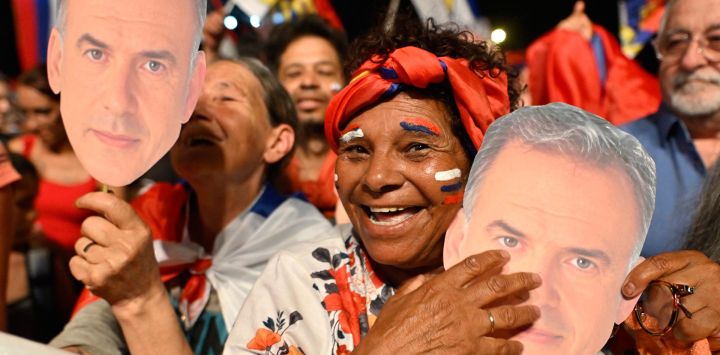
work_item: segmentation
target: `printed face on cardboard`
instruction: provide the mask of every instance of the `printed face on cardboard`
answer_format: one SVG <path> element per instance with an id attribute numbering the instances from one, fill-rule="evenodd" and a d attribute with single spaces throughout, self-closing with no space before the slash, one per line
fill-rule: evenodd
<path id="1" fill-rule="evenodd" d="M 635 300 L 625 301 L 621 295 L 621 285 L 631 266 L 640 231 L 639 213 L 632 183 L 619 166 L 599 167 L 575 157 L 533 148 L 518 142 L 510 142 L 500 150 L 474 188 L 473 201 L 466 200 L 464 211 L 470 210 L 468 217 L 461 210 L 446 235 L 444 259 L 446 269 L 468 256 L 492 249 L 501 249 L 510 252 L 511 259 L 502 272 L 536 272 L 542 277 L 543 285 L 530 293 L 527 303 L 541 307 L 541 319 L 530 328 L 508 336 L 522 342 L 527 354 L 558 353 L 574 354 L 597 353 L 609 337 L 614 323 L 621 323 L 630 313 Z"/>
<path id="2" fill-rule="evenodd" d="M 71 145 L 86 170 L 100 182 L 117 186 L 127 185 L 144 173 L 167 152 L 177 139 L 181 125 L 189 119 L 203 81 L 205 66 L 204 54 L 197 51 L 194 39 L 199 22 L 195 1 L 158 0 L 154 1 L 131 0 L 119 2 L 109 1 L 64 0 L 64 17 L 52 31 L 48 49 L 48 74 L 52 90 L 61 93 L 60 111 Z"/>

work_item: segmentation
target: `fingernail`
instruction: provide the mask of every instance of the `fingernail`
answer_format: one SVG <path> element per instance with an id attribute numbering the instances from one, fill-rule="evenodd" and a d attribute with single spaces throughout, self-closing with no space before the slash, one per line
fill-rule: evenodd
<path id="1" fill-rule="evenodd" d="M 541 311 L 540 307 L 533 305 L 532 307 L 534 311 L 537 316 L 541 316 Z"/>
<path id="2" fill-rule="evenodd" d="M 635 293 L 636 287 L 632 282 L 628 282 L 624 285 L 623 289 L 623 293 L 624 291 L 625 295 L 631 295 Z"/>
<path id="3" fill-rule="evenodd" d="M 500 250 L 500 254 L 502 258 L 506 259 L 510 258 L 510 256 L 509 252 L 508 252 L 504 250 Z"/>
<path id="4" fill-rule="evenodd" d="M 531 277 L 532 281 L 536 283 L 536 284 L 540 284 L 542 281 L 541 277 L 537 274 L 531 274 Z"/>

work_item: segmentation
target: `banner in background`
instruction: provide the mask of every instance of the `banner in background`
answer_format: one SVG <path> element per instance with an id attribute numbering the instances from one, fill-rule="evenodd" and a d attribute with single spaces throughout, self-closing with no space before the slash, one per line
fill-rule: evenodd
<path id="1" fill-rule="evenodd" d="M 630 58 L 634 58 L 653 37 L 657 33 L 665 6 L 665 0 L 623 0 L 618 3 L 620 16 L 620 36 L 623 53 Z"/>
<path id="2" fill-rule="evenodd" d="M 12 5 L 14 20 L 14 27 L 17 46 L 17 53 L 22 72 L 28 70 L 40 63 L 44 63 L 46 59 L 47 45 L 50 32 L 54 24 L 56 0 L 12 0 Z"/>

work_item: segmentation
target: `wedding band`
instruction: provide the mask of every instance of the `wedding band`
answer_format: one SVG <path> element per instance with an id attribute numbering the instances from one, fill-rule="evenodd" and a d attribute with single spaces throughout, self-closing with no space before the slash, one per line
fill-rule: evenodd
<path id="1" fill-rule="evenodd" d="M 494 332 L 495 328 L 495 322 L 493 314 L 488 310 L 487 310 L 489 322 L 490 322 L 490 331 L 487 333 L 489 334 Z"/>
<path id="2" fill-rule="evenodd" d="M 92 241 L 86 245 L 82 250 L 84 254 L 87 253 L 90 248 L 91 247 L 97 244 L 95 241 Z"/>

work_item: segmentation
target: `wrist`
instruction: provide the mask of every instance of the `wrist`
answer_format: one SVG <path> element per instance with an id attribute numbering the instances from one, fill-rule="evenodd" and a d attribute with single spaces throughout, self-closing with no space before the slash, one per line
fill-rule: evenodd
<path id="1" fill-rule="evenodd" d="M 158 306 L 166 302 L 169 304 L 169 299 L 163 284 L 159 282 L 159 285 L 153 284 L 148 291 L 135 297 L 118 301 L 111 305 L 112 312 L 119 321 L 139 320 L 145 317 L 151 313 L 151 311 L 158 309 Z"/>

